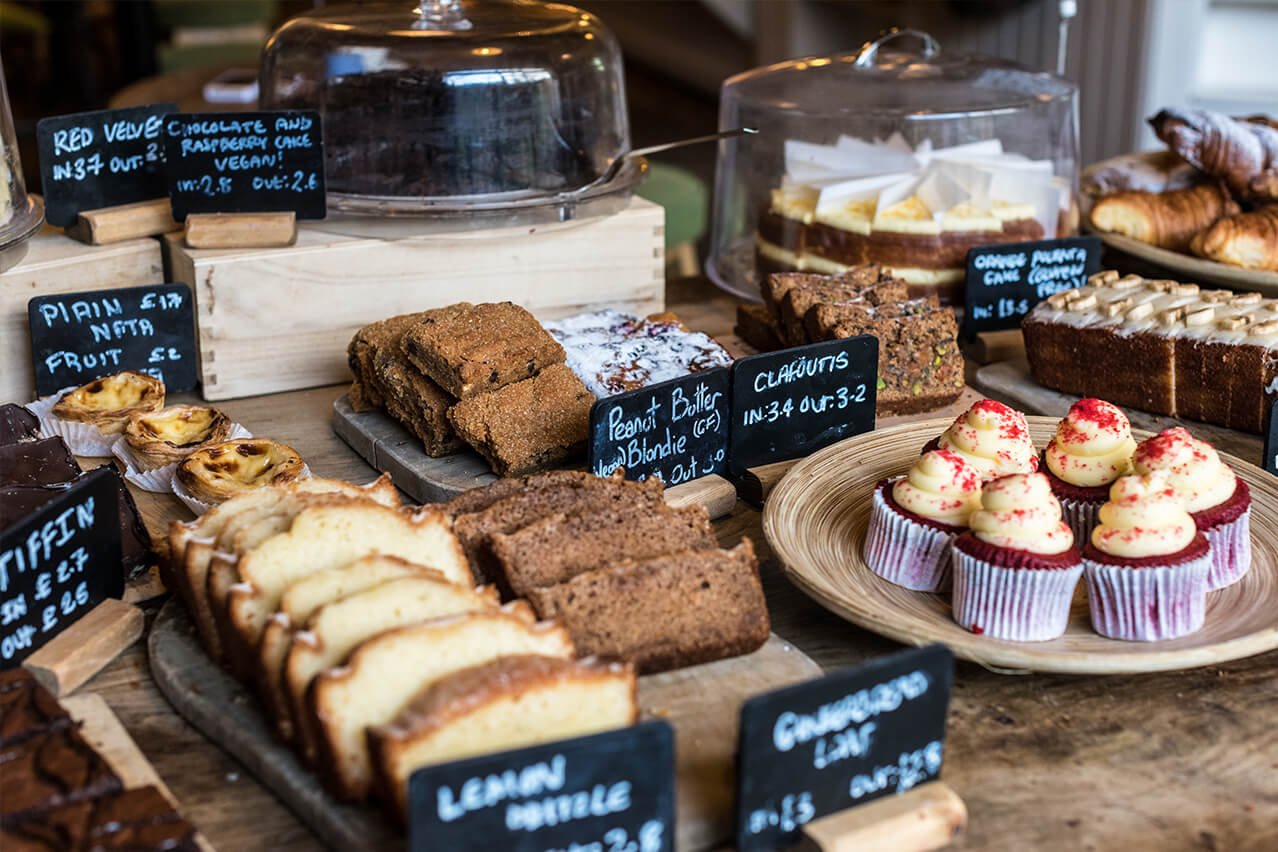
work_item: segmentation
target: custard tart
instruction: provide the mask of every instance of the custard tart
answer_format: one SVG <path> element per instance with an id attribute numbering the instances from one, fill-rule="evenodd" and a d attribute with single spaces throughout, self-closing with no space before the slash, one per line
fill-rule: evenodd
<path id="1" fill-rule="evenodd" d="M 121 434 L 131 416 L 159 411 L 164 406 L 165 386 L 160 380 L 140 372 L 124 371 L 92 381 L 63 395 L 52 407 L 52 414 L 62 420 L 82 422 L 96 426 L 104 435 Z"/>
<path id="2" fill-rule="evenodd" d="M 263 486 L 287 484 L 298 479 L 303 473 L 304 463 L 296 451 L 286 445 L 268 439 L 246 438 L 222 442 L 196 450 L 179 463 L 175 473 L 176 478 L 190 496 L 204 503 L 220 503 L 241 492 Z"/>
<path id="3" fill-rule="evenodd" d="M 130 418 L 124 431 L 125 439 L 144 469 L 153 469 L 177 462 L 204 446 L 227 441 L 231 436 L 232 424 L 228 416 L 213 408 L 191 405 L 177 405 L 152 413 L 137 414 Z"/>

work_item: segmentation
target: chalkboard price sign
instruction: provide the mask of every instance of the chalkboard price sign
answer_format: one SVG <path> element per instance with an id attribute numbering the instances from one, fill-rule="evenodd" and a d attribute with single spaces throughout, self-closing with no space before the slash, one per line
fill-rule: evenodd
<path id="1" fill-rule="evenodd" d="M 42 296 L 28 300 L 28 315 L 37 394 L 46 395 L 69 386 L 77 386 L 103 376 L 125 370 L 137 370 L 161 379 L 170 393 L 195 388 L 197 373 L 192 296 L 188 285 L 177 283 Z"/>
<path id="2" fill-rule="evenodd" d="M 500 850 L 515 852 L 619 851 L 628 852 L 673 852 L 675 833 L 673 728 L 657 719 L 634 727 L 422 768 L 409 780 L 409 849 L 413 852 Z"/>
<path id="3" fill-rule="evenodd" d="M 50 225 L 64 227 L 74 224 L 80 212 L 165 197 L 167 193 L 164 167 L 165 149 L 163 116 L 178 112 L 173 102 L 121 109 L 79 113 L 42 119 L 37 124 L 37 143 L 46 217 Z"/>
<path id="4" fill-rule="evenodd" d="M 962 334 L 970 340 L 979 332 L 1019 328 L 1021 320 L 1041 301 L 1056 293 L 1082 286 L 1089 276 L 1099 271 L 1101 242 L 1097 236 L 990 245 L 973 248 L 968 252 L 966 267 L 965 312 Z"/>
<path id="5" fill-rule="evenodd" d="M 732 419 L 729 452 L 732 470 L 738 473 L 749 467 L 805 455 L 851 435 L 874 429 L 879 341 L 872 336 L 862 336 L 818 343 L 738 359 L 732 366 Z"/>
<path id="6" fill-rule="evenodd" d="M 323 144 L 319 112 L 312 111 L 185 114 L 173 115 L 165 122 L 168 184 L 175 219 L 183 220 L 191 213 L 295 212 L 300 219 L 324 219 L 326 212 Z"/>
<path id="7" fill-rule="evenodd" d="M 904 651 L 812 681 L 758 696 L 744 703 L 741 713 L 737 781 L 736 848 L 741 852 L 782 849 L 794 843 L 806 822 L 888 795 L 902 793 L 940 776 L 948 699 L 952 682 L 952 654 L 941 644 Z"/>
<path id="8" fill-rule="evenodd" d="M 29 516 L 8 524 L 0 533 L 0 670 L 14 667 L 107 597 L 121 597 L 123 590 L 117 487 L 111 471 L 104 468 L 92 471 Z"/>
<path id="9" fill-rule="evenodd" d="M 1264 469 L 1272 474 L 1278 475 L 1278 419 L 1275 415 L 1278 411 L 1278 398 L 1270 406 L 1266 420 L 1264 446 L 1263 450 L 1264 456 L 1262 465 Z"/>
<path id="10" fill-rule="evenodd" d="M 588 450 L 588 469 L 598 476 L 607 476 L 619 467 L 625 467 L 627 479 L 640 480 L 657 474 L 669 487 L 726 469 L 729 427 L 729 371 L 720 367 L 599 400 L 591 407 Z"/>

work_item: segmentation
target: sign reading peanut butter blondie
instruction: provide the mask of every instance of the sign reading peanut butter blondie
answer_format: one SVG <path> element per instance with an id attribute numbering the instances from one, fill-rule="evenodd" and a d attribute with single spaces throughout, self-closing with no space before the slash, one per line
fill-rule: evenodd
<path id="1" fill-rule="evenodd" d="M 1101 241 L 1099 237 L 1084 237 L 989 245 L 969 249 L 966 266 L 965 313 L 961 334 L 969 340 L 981 332 L 1019 328 L 1021 320 L 1041 301 L 1056 293 L 1082 286 L 1088 277 L 1100 270 Z"/>
<path id="2" fill-rule="evenodd" d="M 725 368 L 715 368 L 595 401 L 590 412 L 590 434 L 588 446 L 588 470 L 599 476 L 608 476 L 619 467 L 624 467 L 628 479 L 641 480 L 656 474 L 668 487 L 726 470 L 729 432 L 729 371 Z"/>

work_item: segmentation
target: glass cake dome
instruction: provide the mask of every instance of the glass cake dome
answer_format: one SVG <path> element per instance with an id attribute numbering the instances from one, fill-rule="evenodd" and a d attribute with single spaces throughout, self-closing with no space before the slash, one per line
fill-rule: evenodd
<path id="1" fill-rule="evenodd" d="M 27 240 L 39 230 L 43 222 L 43 208 L 36 197 L 27 195 L 3 70 L 0 67 L 0 273 L 19 263 L 26 253 Z"/>
<path id="2" fill-rule="evenodd" d="M 330 211 L 355 214 L 408 215 L 498 213 L 537 208 L 552 210 L 556 218 L 571 218 L 577 206 L 610 198 L 628 199 L 643 166 L 629 163 L 614 180 L 600 181 L 608 165 L 630 147 L 620 48 L 615 38 L 596 17 L 568 5 L 520 0 L 425 0 L 324 7 L 288 20 L 268 41 L 262 59 L 260 81 L 262 109 L 316 109 L 322 117 Z"/>
<path id="3" fill-rule="evenodd" d="M 876 260 L 907 281 L 914 295 L 936 293 L 946 304 L 960 298 L 964 256 L 970 246 L 1068 235 L 1076 232 L 1078 154 L 1076 85 L 1062 78 L 992 57 L 946 53 L 932 36 L 915 30 L 895 30 L 851 53 L 791 60 L 742 73 L 723 82 L 718 127 L 755 127 L 759 133 L 726 140 L 719 145 L 708 274 L 721 288 L 757 300 L 760 277 L 778 270 L 803 270 L 829 274 Z"/>

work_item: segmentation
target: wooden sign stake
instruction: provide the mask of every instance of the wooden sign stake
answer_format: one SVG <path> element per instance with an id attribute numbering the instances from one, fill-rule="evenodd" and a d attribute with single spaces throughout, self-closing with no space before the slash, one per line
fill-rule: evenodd
<path id="1" fill-rule="evenodd" d="M 172 218 L 170 200 L 166 197 L 157 199 L 82 212 L 78 214 L 77 221 L 65 229 L 67 235 L 83 243 L 91 245 L 105 245 L 138 238 L 154 236 L 182 229 L 182 225 Z"/>
<path id="2" fill-rule="evenodd" d="M 261 212 L 230 214 L 188 214 L 185 224 L 185 244 L 193 249 L 272 248 L 292 246 L 298 237 L 295 211 L 265 213 Z"/>
<path id="3" fill-rule="evenodd" d="M 137 607 L 114 598 L 107 598 L 25 660 L 23 665 L 41 685 L 58 697 L 69 694 L 105 667 L 140 638 L 143 632 L 144 620 L 142 611 Z"/>
<path id="4" fill-rule="evenodd" d="M 1022 331 L 1018 328 L 978 333 L 973 341 L 961 341 L 964 354 L 979 364 L 984 365 L 1023 356 L 1024 346 Z"/>
<path id="5" fill-rule="evenodd" d="M 803 838 L 793 849 L 805 852 L 894 852 L 899 849 L 926 852 L 944 847 L 955 841 L 967 825 L 967 809 L 961 798 L 943 781 L 933 781 L 900 795 L 884 797 L 870 803 L 841 811 L 813 821 L 803 826 Z"/>

